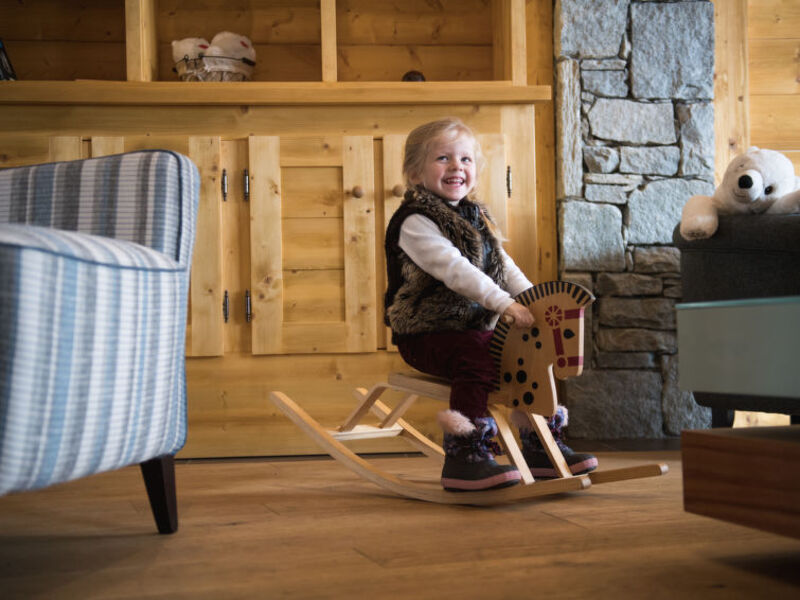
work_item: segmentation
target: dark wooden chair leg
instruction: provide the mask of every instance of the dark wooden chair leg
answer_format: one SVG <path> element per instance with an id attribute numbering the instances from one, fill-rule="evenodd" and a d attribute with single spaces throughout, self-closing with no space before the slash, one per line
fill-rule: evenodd
<path id="1" fill-rule="evenodd" d="M 174 464 L 174 457 L 169 454 L 140 463 L 140 466 L 145 483 L 151 507 L 159 533 L 164 534 L 174 533 L 178 528 L 178 522 Z"/>
<path id="2" fill-rule="evenodd" d="M 712 428 L 728 428 L 732 427 L 735 416 L 735 411 L 730 409 L 714 407 L 712 410 Z"/>

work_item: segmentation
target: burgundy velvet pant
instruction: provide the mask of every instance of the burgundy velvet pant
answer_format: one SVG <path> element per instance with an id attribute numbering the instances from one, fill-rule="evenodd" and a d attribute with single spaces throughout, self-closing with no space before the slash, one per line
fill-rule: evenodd
<path id="1" fill-rule="evenodd" d="M 451 380 L 450 408 L 458 411 L 471 419 L 486 416 L 488 396 L 489 392 L 493 390 L 497 369 L 489 352 L 489 344 L 493 331 L 468 330 L 461 332 L 448 332 L 403 336 L 396 342 L 402 357 L 409 365 L 422 372 Z"/>

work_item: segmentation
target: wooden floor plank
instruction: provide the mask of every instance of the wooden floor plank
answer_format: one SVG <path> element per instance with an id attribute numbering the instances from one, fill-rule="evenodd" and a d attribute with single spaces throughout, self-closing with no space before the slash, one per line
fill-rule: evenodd
<path id="1" fill-rule="evenodd" d="M 195 461 L 177 463 L 180 528 L 173 536 L 157 535 L 138 468 L 124 469 L 40 491 L 0 498 L 0 589 L 2 598 L 193 598 L 529 598 L 731 598 L 792 597 L 800 587 L 800 541 L 687 513 L 682 506 L 680 456 L 676 451 L 598 453 L 601 468 L 624 468 L 644 462 L 667 462 L 671 471 L 662 477 L 616 482 L 518 504 L 487 508 L 442 505 L 396 497 L 361 479 L 331 460 Z M 412 457 L 377 458 L 388 472 L 419 480 L 438 479 L 440 466 L 430 458 Z"/>

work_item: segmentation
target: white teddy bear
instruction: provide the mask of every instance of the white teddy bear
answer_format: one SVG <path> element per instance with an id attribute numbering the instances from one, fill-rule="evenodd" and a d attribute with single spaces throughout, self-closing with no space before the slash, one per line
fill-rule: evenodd
<path id="1" fill-rule="evenodd" d="M 793 164 L 786 156 L 776 151 L 751 147 L 744 153 L 737 156 L 729 163 L 721 183 L 716 189 L 713 196 L 692 196 L 683 208 L 680 230 L 681 235 L 687 240 L 709 238 L 716 232 L 718 225 L 718 215 L 733 214 L 756 214 L 760 213 L 781 214 L 800 212 L 800 178 L 795 175 Z"/>

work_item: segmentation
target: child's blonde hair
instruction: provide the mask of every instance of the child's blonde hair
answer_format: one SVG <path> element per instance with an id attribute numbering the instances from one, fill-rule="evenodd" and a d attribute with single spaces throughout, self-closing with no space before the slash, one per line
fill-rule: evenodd
<path id="1" fill-rule="evenodd" d="M 462 136 L 468 137 L 473 141 L 474 147 L 476 174 L 480 172 L 483 166 L 483 157 L 478 139 L 472 130 L 458 118 L 449 117 L 421 125 L 411 131 L 407 138 L 404 151 L 403 172 L 406 184 L 410 188 L 414 187 L 412 180 L 416 179 L 423 171 L 424 164 L 429 148 L 435 141 L 443 138 L 450 141 Z M 475 187 L 470 195 L 474 193 Z"/>

